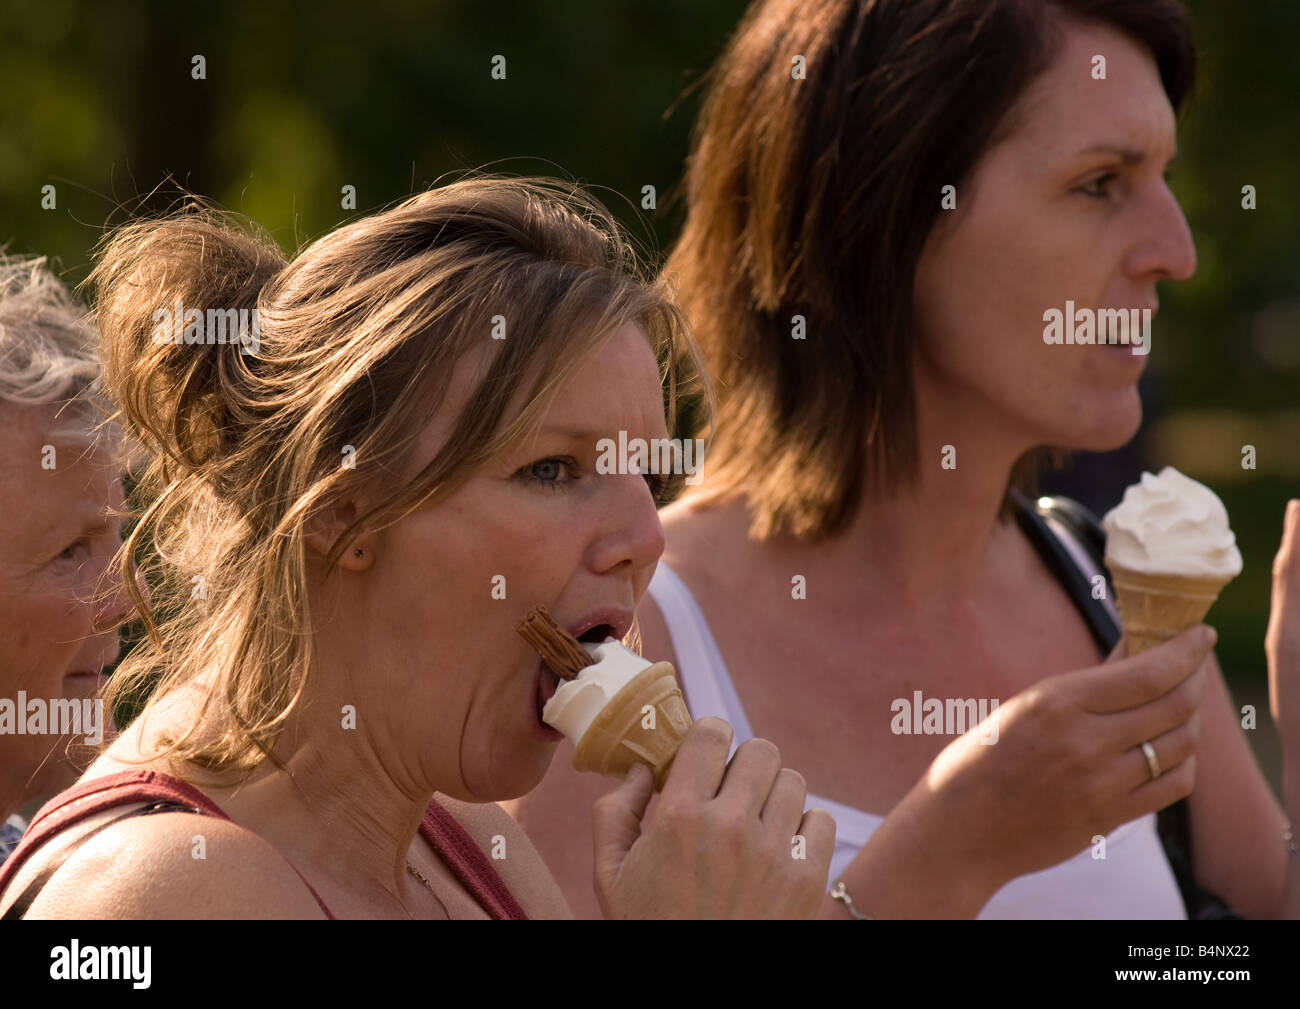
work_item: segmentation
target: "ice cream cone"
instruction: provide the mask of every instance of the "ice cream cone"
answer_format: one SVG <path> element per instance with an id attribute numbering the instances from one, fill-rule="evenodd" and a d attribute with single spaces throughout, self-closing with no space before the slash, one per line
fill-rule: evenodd
<path id="1" fill-rule="evenodd" d="M 1184 630 L 1202 622 L 1224 586 L 1231 581 L 1233 576 L 1197 576 L 1151 573 L 1132 570 L 1108 561 L 1115 589 L 1115 602 L 1123 624 L 1129 656 L 1136 655 L 1169 639 Z"/>
<path id="2" fill-rule="evenodd" d="M 693 724 L 677 682 L 673 665 L 659 661 L 647 667 L 626 684 L 602 709 L 583 734 L 575 749 L 573 765 L 577 771 L 590 771 L 622 778 L 636 761 L 647 764 L 654 774 L 654 789 L 661 790 L 682 739 Z"/>

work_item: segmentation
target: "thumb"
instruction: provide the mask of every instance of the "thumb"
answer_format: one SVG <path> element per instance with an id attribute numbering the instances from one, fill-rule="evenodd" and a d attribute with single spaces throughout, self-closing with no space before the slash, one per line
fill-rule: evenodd
<path id="1" fill-rule="evenodd" d="M 593 845 L 595 860 L 595 875 L 598 883 L 612 882 L 631 848 L 641 835 L 641 824 L 653 792 L 653 775 L 646 765 L 636 762 L 622 783 L 613 791 L 599 799 L 593 806 Z"/>

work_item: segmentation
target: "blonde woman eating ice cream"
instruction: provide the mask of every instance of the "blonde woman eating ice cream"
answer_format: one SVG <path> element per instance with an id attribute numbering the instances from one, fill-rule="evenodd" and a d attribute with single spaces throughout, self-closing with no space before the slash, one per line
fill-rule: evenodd
<path id="1" fill-rule="evenodd" d="M 129 546 L 148 536 L 157 547 L 154 604 L 135 599 L 151 630 L 113 676 L 115 694 L 158 681 L 147 707 L 74 788 L 46 806 L 0 874 L 0 907 L 8 918 L 564 918 L 570 911 L 536 850 L 495 801 L 524 794 L 541 779 L 561 737 L 539 715 L 556 683 L 514 628 L 531 607 L 544 604 L 570 633 L 624 636 L 663 546 L 654 474 L 596 474 L 596 442 L 607 437 L 667 438 L 678 379 L 661 371 L 688 339 L 679 313 L 631 269 L 632 255 L 605 209 L 559 183 L 481 179 L 448 185 L 331 233 L 287 263 L 275 245 L 201 209 L 125 226 L 100 250 L 93 275 L 107 384 L 129 428 L 153 453 L 142 487 L 148 509 Z M 640 764 L 593 812 L 599 853 L 590 869 L 609 917 L 809 917 L 818 909 L 835 828 L 825 811 L 805 812 L 803 781 L 766 741 L 747 742 L 727 764 L 732 732 L 725 722 L 703 718 L 687 733 L 655 811 L 644 821 L 652 775 Z M 196 311 L 258 310 L 258 339 L 179 344 L 157 339 L 155 312 L 178 303 Z M 206 858 L 190 857 L 197 819 L 206 838 Z M 792 836 L 805 838 L 804 859 L 791 858 Z"/>

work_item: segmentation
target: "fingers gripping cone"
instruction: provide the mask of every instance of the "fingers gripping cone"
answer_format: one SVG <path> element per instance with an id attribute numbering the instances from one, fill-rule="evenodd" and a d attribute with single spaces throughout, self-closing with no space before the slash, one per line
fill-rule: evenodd
<path id="1" fill-rule="evenodd" d="M 661 789 L 682 741 L 692 724 L 672 664 L 659 661 L 648 667 L 622 688 L 599 713 L 578 742 L 572 763 L 576 770 L 623 777 L 636 761 L 644 763 L 653 771 L 655 791 Z"/>
<path id="2" fill-rule="evenodd" d="M 1223 588 L 1233 578 L 1184 576 L 1133 571 L 1111 563 L 1111 569 L 1115 593 L 1115 601 L 1124 629 L 1129 657 L 1163 643 L 1184 630 L 1202 622 Z"/>

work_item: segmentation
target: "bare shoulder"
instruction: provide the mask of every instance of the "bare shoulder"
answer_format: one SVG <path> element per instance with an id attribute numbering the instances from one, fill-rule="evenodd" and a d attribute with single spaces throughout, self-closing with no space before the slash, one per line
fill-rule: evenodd
<path id="1" fill-rule="evenodd" d="M 742 502 L 730 502 L 696 508 L 688 497 L 660 511 L 666 535 L 666 545 L 661 561 L 681 579 L 711 626 L 729 617 L 725 600 L 745 596 L 752 585 L 756 560 L 748 539 L 748 514 Z M 647 594 L 638 606 L 638 617 L 645 645 L 643 652 L 648 658 L 667 658 L 680 668 L 662 612 Z"/>
<path id="2" fill-rule="evenodd" d="M 715 558 L 735 548 L 737 538 L 743 542 L 746 527 L 743 508 L 736 502 L 705 506 L 696 505 L 689 496 L 663 508 L 659 513 L 665 531 L 666 543 L 663 559 L 676 570 L 695 566 L 702 558 Z"/>
<path id="3" fill-rule="evenodd" d="M 560 888 L 538 851 L 520 825 L 498 803 L 470 803 L 439 795 L 436 799 L 461 825 L 491 860 L 493 867 L 531 918 L 572 918 L 572 913 Z"/>
<path id="4" fill-rule="evenodd" d="M 269 843 L 243 827 L 215 817 L 183 813 L 162 813 L 127 818 L 108 827 L 80 845 L 43 887 L 25 916 L 34 919 L 296 919 L 325 917 L 318 904 L 294 870 Z M 0 898 L 0 909 L 6 907 L 63 850 L 100 825 L 133 808 L 124 805 L 94 816 L 53 838 L 30 858 Z"/>

